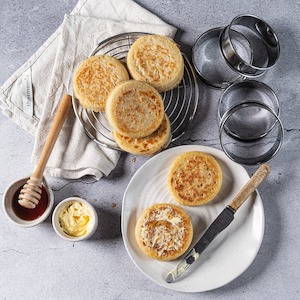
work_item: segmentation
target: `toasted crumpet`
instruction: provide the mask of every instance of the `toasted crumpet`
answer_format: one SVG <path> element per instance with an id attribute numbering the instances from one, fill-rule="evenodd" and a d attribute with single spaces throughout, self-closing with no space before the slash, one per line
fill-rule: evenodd
<path id="1" fill-rule="evenodd" d="M 189 206 L 198 206 L 203 205 L 213 200 L 220 190 L 222 183 L 222 170 L 215 158 L 209 154 L 198 151 L 194 151 L 185 153 L 176 158 L 169 171 L 168 178 L 168 183 L 170 191 L 175 200 L 181 204 Z"/>
<path id="2" fill-rule="evenodd" d="M 147 83 L 133 80 L 130 80 L 119 85 L 113 89 L 107 100 L 106 111 L 106 116 L 109 123 L 113 130 L 122 135 L 133 138 L 141 138 L 149 135 L 156 131 L 162 122 L 164 115 L 164 105 L 161 96 L 156 89 Z"/>
<path id="3" fill-rule="evenodd" d="M 133 79 L 143 81 L 148 83 L 155 87 L 160 92 L 164 92 L 175 88 L 182 80 L 184 73 L 184 61 L 180 50 L 175 42 L 171 38 L 157 35 L 147 35 L 139 38 L 133 43 L 128 53 L 126 63 L 130 74 Z"/>
<path id="4" fill-rule="evenodd" d="M 143 252 L 150 257 L 159 260 L 165 261 L 174 260 L 186 252 L 191 243 L 193 235 L 193 229 L 191 221 L 189 217 L 182 208 L 172 204 L 155 204 L 144 211 L 138 220 L 135 229 L 135 235 L 137 243 Z"/>
<path id="5" fill-rule="evenodd" d="M 74 79 L 74 92 L 75 96 L 83 107 L 92 109 L 94 112 L 104 111 L 107 99 L 109 94 L 115 86 L 125 81 L 129 80 L 129 75 L 126 69 L 120 61 L 108 55 L 100 55 L 98 56 L 93 56 L 84 60 L 78 67 L 75 72 Z"/>
<path id="6" fill-rule="evenodd" d="M 171 130 L 171 126 L 168 118 L 166 114 L 165 114 L 164 118 L 160 126 L 155 132 L 148 136 L 141 138 L 132 138 L 124 136 L 114 131 L 114 137 L 116 142 L 122 150 L 130 153 L 135 155 L 139 155 L 148 156 L 158 152 L 167 144 L 170 138 Z"/>

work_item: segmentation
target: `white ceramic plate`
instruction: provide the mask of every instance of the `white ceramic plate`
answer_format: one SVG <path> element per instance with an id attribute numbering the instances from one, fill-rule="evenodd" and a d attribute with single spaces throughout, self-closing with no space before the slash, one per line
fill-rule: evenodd
<path id="1" fill-rule="evenodd" d="M 228 228 L 221 232 L 191 267 L 177 282 L 169 284 L 164 281 L 166 274 L 176 266 L 182 257 L 174 261 L 162 262 L 150 258 L 142 252 L 136 242 L 134 234 L 136 222 L 144 209 L 156 203 L 177 203 L 172 197 L 168 189 L 167 180 L 168 171 L 175 158 L 181 154 L 190 151 L 202 151 L 213 155 L 221 166 L 223 175 L 223 181 L 221 189 L 218 195 L 210 204 L 199 207 L 189 207 L 180 205 L 188 214 L 192 220 L 194 231 L 194 236 L 191 248 L 199 239 L 211 223 L 240 190 L 249 179 L 247 172 L 243 167 L 230 160 L 224 153 L 216 149 L 197 145 L 195 146 L 182 146 L 173 148 L 156 155 L 143 165 L 135 174 L 129 183 L 124 195 L 122 211 L 122 233 L 125 246 L 129 255 L 138 268 L 147 276 L 156 283 L 167 288 L 184 292 L 202 292 L 220 287 L 232 281 L 247 269 L 254 259 L 260 247 L 263 238 L 264 228 L 264 213 L 262 201 L 258 193 L 254 193 L 240 208 L 235 214 L 235 218 Z"/>

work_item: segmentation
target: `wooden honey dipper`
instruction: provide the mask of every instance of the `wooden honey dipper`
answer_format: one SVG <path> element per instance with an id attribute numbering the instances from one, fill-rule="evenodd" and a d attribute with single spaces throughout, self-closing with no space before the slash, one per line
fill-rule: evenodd
<path id="1" fill-rule="evenodd" d="M 46 165 L 56 141 L 66 118 L 71 107 L 72 99 L 70 95 L 64 95 L 62 99 L 60 104 L 52 126 L 41 154 L 40 158 L 36 167 L 33 173 L 29 179 L 24 185 L 21 191 L 20 191 L 18 203 L 22 206 L 29 209 L 34 209 L 39 202 L 41 198 L 43 178 L 43 173 L 45 169 Z"/>

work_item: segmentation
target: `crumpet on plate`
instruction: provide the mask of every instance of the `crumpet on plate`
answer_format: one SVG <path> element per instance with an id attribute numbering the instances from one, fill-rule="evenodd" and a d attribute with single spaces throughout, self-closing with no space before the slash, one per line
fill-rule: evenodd
<path id="1" fill-rule="evenodd" d="M 181 207 L 171 204 L 166 203 L 162 204 L 156 204 L 146 209 L 138 219 L 135 229 L 135 235 L 137 243 L 143 252 L 150 257 L 159 260 L 165 261 L 174 260 L 186 252 L 191 243 L 193 235 L 193 229 L 191 221 L 189 217 Z"/>
<path id="2" fill-rule="evenodd" d="M 220 190 L 222 183 L 222 171 L 220 166 L 214 157 L 206 153 L 198 151 L 193 151 L 182 154 L 178 157 L 175 160 L 172 164 L 168 176 L 168 183 L 171 194 L 178 203 L 189 206 L 198 206 L 206 204 L 213 200 Z"/>

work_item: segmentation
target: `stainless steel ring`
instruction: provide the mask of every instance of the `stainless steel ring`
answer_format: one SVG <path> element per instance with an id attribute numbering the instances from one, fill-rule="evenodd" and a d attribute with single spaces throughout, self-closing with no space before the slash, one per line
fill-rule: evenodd
<path id="1" fill-rule="evenodd" d="M 220 48 L 220 35 L 224 29 L 223 27 L 216 27 L 218 28 L 213 28 L 205 32 L 198 38 L 193 46 L 192 51 L 192 62 L 194 67 L 202 81 L 209 85 L 213 87 L 220 88 L 225 88 L 234 82 L 242 80 L 246 78 L 240 74 L 233 69 L 224 58 Z"/>
<path id="2" fill-rule="evenodd" d="M 239 104 L 233 107 L 228 111 L 224 114 L 220 122 L 219 131 L 219 137 L 221 146 L 225 154 L 232 160 L 237 163 L 245 165 L 254 165 L 259 164 L 265 162 L 269 160 L 277 154 L 281 147 L 283 142 L 284 136 L 284 130 L 283 125 L 279 117 L 271 108 L 264 104 L 252 101 Z M 264 153 L 258 156 L 252 157 L 247 154 L 246 157 L 238 155 L 227 149 L 227 148 L 223 139 L 223 135 L 225 131 L 225 127 L 226 123 L 231 116 L 236 112 L 241 109 L 245 108 L 247 107 L 257 107 L 265 110 L 272 114 L 276 120 L 276 124 L 278 125 L 278 131 L 276 139 L 274 143 L 270 149 Z M 252 143 L 256 142 L 258 143 L 265 138 L 262 138 L 255 141 L 251 141 Z M 245 145 L 245 142 L 238 139 L 236 139 L 236 142 L 243 142 Z M 252 144 L 248 142 L 249 147 Z"/>
<path id="3" fill-rule="evenodd" d="M 220 45 L 222 53 L 229 64 L 239 73 L 248 77 L 254 77 L 262 75 L 267 70 L 273 66 L 278 60 L 280 53 L 280 47 L 278 37 L 270 26 L 264 21 L 253 15 L 241 15 L 234 18 L 229 25 L 225 27 L 220 37 Z M 236 27 L 245 29 L 242 33 L 248 40 L 251 46 L 252 56 L 252 61 L 246 61 L 240 56 L 232 42 L 232 30 L 237 30 Z"/>
<path id="4" fill-rule="evenodd" d="M 264 83 L 260 81 L 254 80 L 246 80 L 234 83 L 226 88 L 219 99 L 218 106 L 218 119 L 220 123 L 224 114 L 233 107 L 239 104 L 249 102 L 258 102 L 266 105 L 274 111 L 279 118 L 280 114 L 280 106 L 278 98 L 274 91 L 270 87 Z M 264 136 L 274 128 L 276 121 L 268 127 L 265 131 L 261 131 L 258 136 L 247 137 L 249 138 L 244 137 L 238 133 L 231 130 L 229 126 L 223 125 L 226 132 L 236 138 L 246 140 L 250 140 L 260 138 Z"/>

